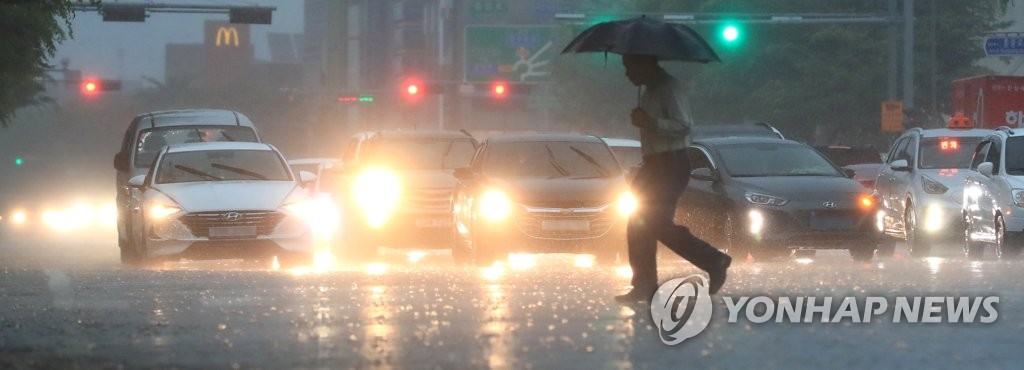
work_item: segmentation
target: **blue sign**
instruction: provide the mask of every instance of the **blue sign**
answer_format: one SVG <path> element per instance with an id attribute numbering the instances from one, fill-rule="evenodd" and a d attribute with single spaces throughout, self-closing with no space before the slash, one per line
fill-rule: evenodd
<path id="1" fill-rule="evenodd" d="M 987 37 L 985 41 L 985 47 L 986 55 L 993 56 L 1024 55 L 1024 36 L 996 36 L 992 37 Z"/>

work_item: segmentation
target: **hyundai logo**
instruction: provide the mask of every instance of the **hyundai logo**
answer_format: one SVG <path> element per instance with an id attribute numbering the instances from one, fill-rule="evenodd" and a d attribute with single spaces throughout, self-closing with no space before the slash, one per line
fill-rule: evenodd
<path id="1" fill-rule="evenodd" d="M 236 212 L 229 212 L 223 215 L 223 219 L 226 221 L 232 222 L 241 220 L 244 216 L 240 213 Z"/>
<path id="2" fill-rule="evenodd" d="M 835 208 L 837 207 L 837 203 L 832 201 L 827 201 L 822 203 L 822 205 L 826 208 Z"/>

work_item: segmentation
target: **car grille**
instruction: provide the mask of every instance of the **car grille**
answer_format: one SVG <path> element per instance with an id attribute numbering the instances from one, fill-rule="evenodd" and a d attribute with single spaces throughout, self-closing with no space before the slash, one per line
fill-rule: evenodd
<path id="1" fill-rule="evenodd" d="M 423 210 L 449 210 L 452 191 L 446 188 L 438 189 L 421 189 L 407 189 L 408 194 L 406 198 L 406 205 L 412 209 Z"/>
<path id="2" fill-rule="evenodd" d="M 179 218 L 179 220 L 187 226 L 194 236 L 209 237 L 209 229 L 213 227 L 255 226 L 257 231 L 257 235 L 267 235 L 271 233 L 278 224 L 284 219 L 285 215 L 281 213 L 272 211 L 230 211 L 226 212 L 212 212 L 190 213 Z M 229 213 L 238 213 L 237 219 L 229 221 Z"/>
<path id="3" fill-rule="evenodd" d="M 580 239 L 597 238 L 606 234 L 614 225 L 616 221 L 616 216 L 611 207 L 604 206 L 602 207 L 584 209 L 578 208 L 562 208 L 558 209 L 550 208 L 537 209 L 539 208 L 520 207 L 514 218 L 515 223 L 523 233 L 531 237 L 545 239 Z M 563 222 L 568 221 L 589 221 L 589 230 L 544 230 L 542 226 L 545 221 Z"/>

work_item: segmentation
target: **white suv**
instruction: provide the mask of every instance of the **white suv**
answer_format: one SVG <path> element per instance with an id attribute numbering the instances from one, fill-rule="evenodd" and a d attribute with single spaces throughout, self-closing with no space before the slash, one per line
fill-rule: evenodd
<path id="1" fill-rule="evenodd" d="M 976 259 L 982 257 L 985 245 L 993 245 L 997 257 L 1017 256 L 1024 245 L 1024 130 L 1001 127 L 986 138 L 975 149 L 969 175 L 965 181 L 962 212 L 965 221 L 964 240 L 964 252 L 968 257 Z"/>

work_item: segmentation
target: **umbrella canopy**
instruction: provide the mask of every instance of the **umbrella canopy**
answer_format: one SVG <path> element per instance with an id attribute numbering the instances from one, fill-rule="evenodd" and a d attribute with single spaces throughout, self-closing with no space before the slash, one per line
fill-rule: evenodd
<path id="1" fill-rule="evenodd" d="M 568 44 L 562 53 L 609 52 L 620 54 L 655 55 L 660 60 L 687 61 L 704 63 L 721 60 L 706 41 L 692 29 L 684 25 L 668 23 L 644 17 L 633 19 L 605 22 L 593 26 L 584 31 Z"/>

